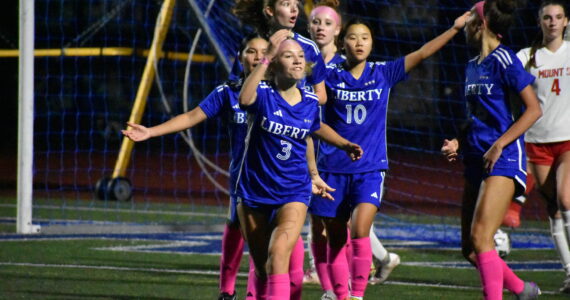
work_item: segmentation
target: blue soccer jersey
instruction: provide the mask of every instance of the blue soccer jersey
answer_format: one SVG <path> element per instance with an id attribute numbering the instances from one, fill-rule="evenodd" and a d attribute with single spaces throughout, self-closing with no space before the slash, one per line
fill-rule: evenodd
<path id="1" fill-rule="evenodd" d="M 322 82 L 326 77 L 327 73 L 326 66 L 317 45 L 311 40 L 302 36 L 294 32 L 293 39 L 299 43 L 303 50 L 307 64 L 311 66 L 311 71 L 305 79 L 301 80 L 299 86 L 302 87 L 306 85 L 312 86 Z M 231 80 L 239 78 L 244 69 L 238 58 L 234 62 L 230 75 Z"/>
<path id="2" fill-rule="evenodd" d="M 302 202 L 308 205 L 311 194 L 311 183 L 306 161 L 306 137 L 312 132 L 320 128 L 320 119 L 318 115 L 318 101 L 317 96 L 300 88 L 302 100 L 293 106 L 289 105 L 269 83 L 261 82 L 257 89 L 257 99 L 247 110 L 249 114 L 248 121 L 249 131 L 246 140 L 246 148 L 236 189 L 236 194 L 241 198 L 261 204 L 280 205 L 290 202 Z"/>
<path id="3" fill-rule="evenodd" d="M 511 107 L 509 92 L 519 93 L 534 81 L 534 77 L 526 71 L 513 51 L 503 45 L 499 45 L 496 49 L 489 54 L 482 62 L 478 63 L 479 57 L 472 59 L 467 65 L 466 71 L 465 94 L 467 105 L 469 125 L 463 147 L 463 152 L 466 160 L 481 158 L 497 139 L 506 132 L 515 121 Z M 495 164 L 495 168 L 501 168 L 518 169 L 524 171 L 526 162 L 524 150 L 523 135 L 504 148 L 500 158 Z"/>
<path id="4" fill-rule="evenodd" d="M 247 132 L 247 116 L 245 111 L 240 108 L 238 98 L 241 88 L 241 81 L 237 82 L 232 82 L 225 84 L 219 86 L 206 97 L 199 105 L 209 119 L 219 116 L 228 123 L 228 134 L 230 138 L 231 159 L 230 166 L 230 193 L 233 191 L 239 171 L 239 161 L 243 155 L 245 137 Z"/>
<path id="5" fill-rule="evenodd" d="M 386 134 L 386 119 L 388 103 L 391 88 L 397 83 L 407 77 L 404 64 L 404 57 L 394 61 L 386 62 L 367 62 L 364 71 L 359 79 L 355 79 L 349 71 L 345 69 L 343 64 L 329 65 L 330 71 L 326 80 L 327 96 L 323 120 L 339 134 L 352 142 L 360 145 L 365 152 L 360 160 L 352 162 L 345 152 L 324 143 L 320 145 L 318 156 L 318 167 L 320 171 L 336 173 L 357 173 L 388 169 Z"/>
<path id="6" fill-rule="evenodd" d="M 346 59 L 347 58 L 343 55 L 336 53 L 333 57 L 326 65 L 328 67 L 335 65 L 338 65 L 344 63 L 344 62 Z M 327 71 L 328 72 L 332 69 L 328 68 Z"/>

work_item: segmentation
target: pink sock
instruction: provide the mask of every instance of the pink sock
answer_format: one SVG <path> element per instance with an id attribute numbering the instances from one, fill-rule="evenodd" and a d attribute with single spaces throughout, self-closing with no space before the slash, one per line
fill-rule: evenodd
<path id="1" fill-rule="evenodd" d="M 348 297 L 348 289 L 349 267 L 346 257 L 346 246 L 343 246 L 338 249 L 331 248 L 328 244 L 327 246 L 327 252 L 328 270 L 333 288 L 333 290 L 338 299 L 344 299 Z"/>
<path id="2" fill-rule="evenodd" d="M 290 281 L 289 274 L 273 274 L 268 276 L 268 300 L 288 300 L 290 296 Z"/>
<path id="3" fill-rule="evenodd" d="M 353 254 L 353 249 L 351 241 L 350 227 L 347 227 L 347 234 L 346 251 L 347 261 L 349 266 L 353 265 L 352 264 Z"/>
<path id="4" fill-rule="evenodd" d="M 478 268 L 483 288 L 484 298 L 486 300 L 493 300 L 502 299 L 503 291 L 503 272 L 499 271 L 503 269 L 501 261 L 502 261 L 495 250 L 485 252 L 476 255 L 478 264 Z"/>
<path id="5" fill-rule="evenodd" d="M 326 243 L 311 243 L 311 246 L 314 257 L 316 271 L 318 275 L 323 291 L 328 291 L 333 289 L 332 286 L 331 280 L 329 276 L 327 262 L 327 247 Z"/>
<path id="6" fill-rule="evenodd" d="M 250 255 L 249 262 L 249 272 L 246 291 L 246 299 L 249 300 L 255 300 L 256 298 L 257 291 L 257 287 L 261 285 L 263 286 L 263 282 L 259 281 L 255 273 L 255 266 L 251 257 Z"/>
<path id="7" fill-rule="evenodd" d="M 503 271 L 503 284 L 506 289 L 516 294 L 520 294 L 524 289 L 524 281 L 519 278 L 508 266 L 501 258 L 502 269 Z"/>
<path id="8" fill-rule="evenodd" d="M 292 251 L 290 259 L 289 267 L 290 289 L 290 299 L 295 300 L 301 300 L 303 278 L 304 272 L 303 273 L 304 257 L 304 252 L 305 252 L 303 239 L 300 236 L 297 242 Z"/>
<path id="9" fill-rule="evenodd" d="M 222 252 L 220 264 L 220 292 L 225 292 L 231 295 L 235 293 L 235 284 L 241 260 L 243 254 L 244 240 L 239 229 L 240 228 L 234 228 L 226 224 L 222 240 Z"/>
<path id="10" fill-rule="evenodd" d="M 351 296 L 363 297 L 365 292 L 368 281 L 368 277 L 370 272 L 370 268 L 372 263 L 372 253 L 370 241 L 369 237 L 360 238 L 352 239 L 351 242 L 353 252 L 353 256 L 351 268 L 351 273 L 352 277 L 351 282 L 351 289 L 352 287 Z"/>

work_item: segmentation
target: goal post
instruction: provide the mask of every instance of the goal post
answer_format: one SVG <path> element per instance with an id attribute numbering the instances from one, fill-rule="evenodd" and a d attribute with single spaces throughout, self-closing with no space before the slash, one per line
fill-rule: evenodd
<path id="1" fill-rule="evenodd" d="M 32 224 L 32 218 L 33 172 L 34 100 L 34 0 L 20 0 L 19 17 L 19 48 L 20 52 L 19 61 L 19 77 L 18 97 L 19 101 L 18 146 L 17 187 L 17 214 L 16 229 L 18 233 L 27 234 L 38 233 L 41 227 Z"/>

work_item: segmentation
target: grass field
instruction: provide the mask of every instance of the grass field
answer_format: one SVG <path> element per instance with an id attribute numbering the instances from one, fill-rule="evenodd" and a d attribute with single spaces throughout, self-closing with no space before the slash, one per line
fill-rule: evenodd
<path id="1" fill-rule="evenodd" d="M 219 250 L 221 234 L 217 232 L 198 233 L 192 232 L 153 234 L 74 234 L 21 236 L 14 233 L 15 229 L 14 221 L 15 209 L 4 205 L 0 212 L 0 299 L 216 299 L 218 291 Z M 402 264 L 394 271 L 386 284 L 378 286 L 368 286 L 365 299 L 482 299 L 478 276 L 475 270 L 465 264 L 456 245 L 448 245 L 442 248 L 435 243 L 427 244 L 422 241 L 392 239 L 384 241 L 387 247 L 401 256 Z M 508 258 L 508 263 L 523 270 L 516 271 L 522 278 L 537 282 L 544 292 L 541 299 L 568 299 L 568 296 L 556 293 L 565 276 L 556 260 L 557 256 L 553 249 L 533 249 L 515 248 Z M 315 285 L 305 285 L 302 299 L 320 299 L 320 288 Z M 240 275 L 237 284 L 238 295 L 243 296 L 246 282 L 246 256 L 244 256 Z M 545 234 L 545 229 L 539 229 L 540 234 Z M 511 296 L 505 293 L 506 298 Z"/>

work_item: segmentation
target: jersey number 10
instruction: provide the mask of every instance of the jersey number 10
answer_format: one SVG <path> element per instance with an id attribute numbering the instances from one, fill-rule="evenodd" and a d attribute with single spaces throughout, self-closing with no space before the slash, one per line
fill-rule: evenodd
<path id="1" fill-rule="evenodd" d="M 347 124 L 351 124 L 354 118 L 354 120 L 355 124 L 362 124 L 366 118 L 367 112 L 365 106 L 361 104 L 357 104 L 359 105 L 354 106 L 354 110 L 352 105 L 346 105 L 347 112 L 346 116 L 346 120 Z"/>

